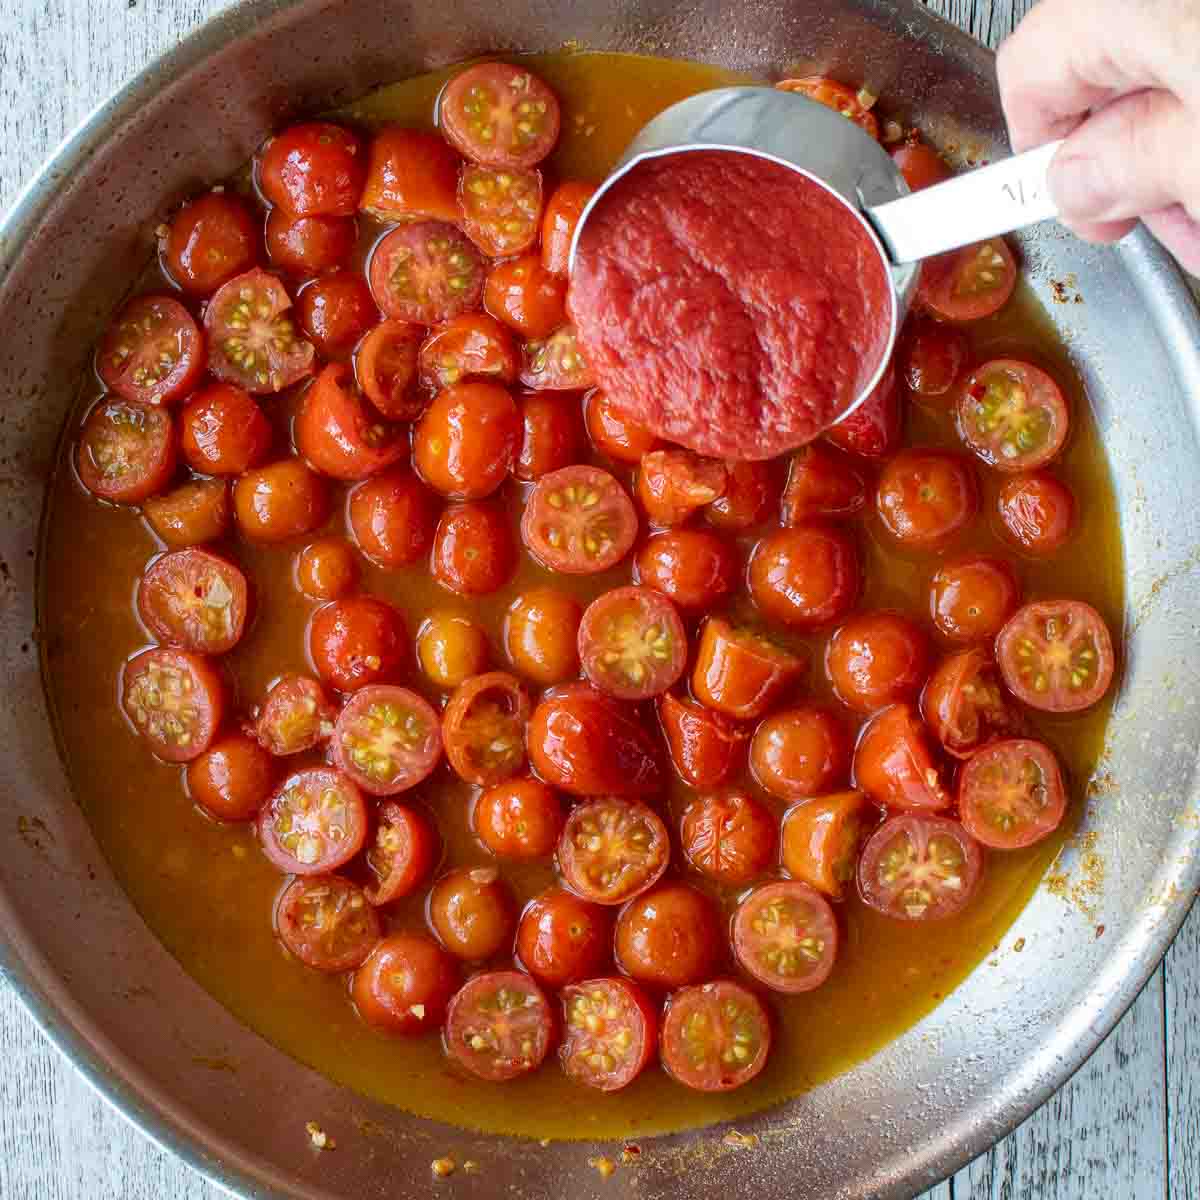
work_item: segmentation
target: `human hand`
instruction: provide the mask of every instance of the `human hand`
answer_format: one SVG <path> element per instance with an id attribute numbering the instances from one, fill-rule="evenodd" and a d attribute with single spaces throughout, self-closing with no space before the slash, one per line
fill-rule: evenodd
<path id="1" fill-rule="evenodd" d="M 1041 0 L 1000 48 L 997 65 L 1001 96 L 1014 150 L 1019 152 L 1058 138 L 1067 138 L 1051 164 L 1048 181 L 1063 222 L 1088 241 L 1111 242 L 1125 235 L 1139 218 L 1189 271 L 1200 274 L 1200 0 Z"/>

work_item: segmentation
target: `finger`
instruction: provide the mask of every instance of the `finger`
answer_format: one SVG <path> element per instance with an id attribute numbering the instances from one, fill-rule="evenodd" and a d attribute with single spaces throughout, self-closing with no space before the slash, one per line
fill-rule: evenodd
<path id="1" fill-rule="evenodd" d="M 1176 258 L 1185 270 L 1195 275 L 1200 275 L 1200 222 L 1194 219 L 1178 204 L 1157 212 L 1147 214 L 1142 220 L 1151 232 Z"/>
<path id="2" fill-rule="evenodd" d="M 1078 222 L 1060 221 L 1078 237 L 1087 242 L 1097 244 L 1110 244 L 1119 240 L 1133 230 L 1138 222 L 1132 219 L 1118 222 Z"/>

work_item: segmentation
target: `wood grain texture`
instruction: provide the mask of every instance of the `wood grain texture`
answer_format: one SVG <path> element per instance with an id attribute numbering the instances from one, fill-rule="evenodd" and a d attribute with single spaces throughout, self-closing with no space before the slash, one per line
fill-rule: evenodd
<path id="1" fill-rule="evenodd" d="M 1129 1014 L 1081 1072 L 1013 1135 L 921 1200 L 1198 1200 L 1200 1191 L 1200 909 Z M 0 0 L 0 208 L 8 206 L 28 176 L 60 139 L 101 99 L 225 4 L 224 0 Z M 13 998 L 0 984 L 0 1197 L 4 1200 L 216 1200 L 222 1194 L 145 1140 L 98 1099 L 37 1031 Z M 994 46 L 1032 5 L 1033 0 L 927 0 L 928 6 Z"/>

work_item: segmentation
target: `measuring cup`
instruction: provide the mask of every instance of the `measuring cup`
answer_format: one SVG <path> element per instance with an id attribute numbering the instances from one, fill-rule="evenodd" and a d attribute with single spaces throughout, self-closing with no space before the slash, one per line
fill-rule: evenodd
<path id="1" fill-rule="evenodd" d="M 1058 215 L 1046 182 L 1047 168 L 1061 142 L 1053 142 L 911 194 L 893 159 L 877 141 L 840 113 L 798 94 L 764 86 L 738 86 L 699 93 L 666 109 L 641 130 L 581 214 L 570 249 L 569 266 L 573 267 L 581 233 L 589 217 L 611 187 L 645 160 L 698 150 L 718 150 L 755 155 L 799 172 L 843 203 L 849 216 L 863 226 L 880 256 L 891 285 L 890 324 L 884 352 L 864 388 L 837 419 L 847 416 L 869 396 L 884 374 L 917 285 L 920 261 Z"/>

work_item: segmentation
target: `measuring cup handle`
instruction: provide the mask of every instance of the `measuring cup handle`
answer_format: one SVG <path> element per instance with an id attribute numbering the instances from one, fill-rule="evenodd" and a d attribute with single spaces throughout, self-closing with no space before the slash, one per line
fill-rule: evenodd
<path id="1" fill-rule="evenodd" d="M 895 263 L 907 263 L 940 254 L 1058 215 L 1047 184 L 1047 170 L 1062 141 L 1055 141 L 905 196 L 864 210 L 892 259 Z"/>

